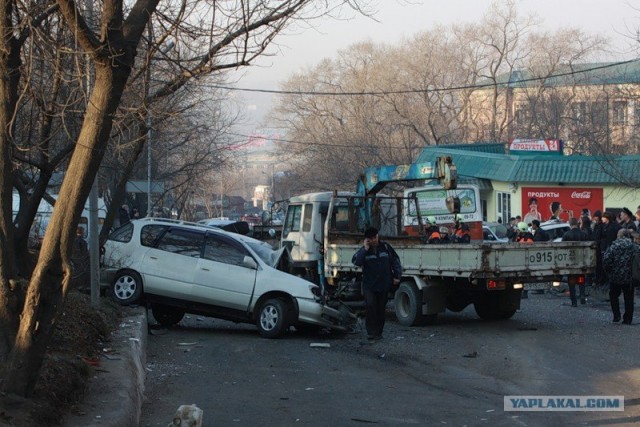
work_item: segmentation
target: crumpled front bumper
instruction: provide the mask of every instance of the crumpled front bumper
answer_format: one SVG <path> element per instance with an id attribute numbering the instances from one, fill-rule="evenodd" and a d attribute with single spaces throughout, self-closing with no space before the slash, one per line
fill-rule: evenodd
<path id="1" fill-rule="evenodd" d="M 310 299 L 298 299 L 298 308 L 299 312 L 298 321 L 301 322 L 330 328 L 335 330 L 344 331 L 348 331 L 352 325 L 356 322 L 357 318 L 347 307 L 341 310 L 333 308 Z"/>

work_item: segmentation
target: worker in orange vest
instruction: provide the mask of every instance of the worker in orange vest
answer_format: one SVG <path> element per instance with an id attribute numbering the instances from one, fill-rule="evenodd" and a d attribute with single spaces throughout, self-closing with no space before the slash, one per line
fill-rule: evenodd
<path id="1" fill-rule="evenodd" d="M 523 222 L 519 222 L 517 226 L 517 231 L 516 242 L 521 243 L 532 243 L 534 242 L 533 235 L 529 230 L 527 223 Z"/>
<path id="2" fill-rule="evenodd" d="M 469 230 L 469 226 L 461 219 L 456 219 L 455 224 L 455 231 L 453 237 L 453 243 L 470 243 L 471 239 Z"/>
<path id="3" fill-rule="evenodd" d="M 436 244 L 441 243 L 442 237 L 437 226 L 436 222 L 434 218 L 429 217 L 426 221 L 425 228 L 426 238 L 429 244 Z"/>

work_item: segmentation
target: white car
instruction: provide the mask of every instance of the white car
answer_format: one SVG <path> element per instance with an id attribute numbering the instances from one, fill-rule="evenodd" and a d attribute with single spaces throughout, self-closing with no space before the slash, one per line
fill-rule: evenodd
<path id="1" fill-rule="evenodd" d="M 505 243 L 509 242 L 508 233 L 507 227 L 500 223 L 494 222 L 490 223 L 483 223 L 483 242 L 496 242 Z"/>
<path id="2" fill-rule="evenodd" d="M 292 326 L 328 327 L 344 331 L 345 314 L 321 303 L 317 286 L 299 277 L 280 271 L 276 267 L 286 268 L 285 249 L 275 250 L 269 245 L 249 237 L 198 224 L 158 218 L 146 218 L 132 221 L 112 232 L 104 246 L 102 280 L 112 298 L 121 304 L 148 303 L 156 320 L 167 327 L 177 323 L 188 313 L 256 324 L 262 336 L 272 338 L 281 336 Z"/>
<path id="3" fill-rule="evenodd" d="M 544 230 L 549 236 L 549 241 L 556 242 L 562 241 L 562 238 L 565 233 L 571 229 L 568 223 L 556 220 L 550 220 L 540 224 L 540 228 Z"/>

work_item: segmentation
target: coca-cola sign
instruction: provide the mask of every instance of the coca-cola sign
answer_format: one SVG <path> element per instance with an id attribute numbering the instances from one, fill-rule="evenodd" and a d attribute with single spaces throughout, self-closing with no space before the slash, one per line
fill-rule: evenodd
<path id="1" fill-rule="evenodd" d="M 571 198 L 574 199 L 590 199 L 591 197 L 591 191 L 581 191 L 583 192 L 574 191 L 573 193 L 572 191 Z"/>
<path id="2" fill-rule="evenodd" d="M 604 210 L 603 188 L 541 187 L 523 187 L 521 194 L 521 213 L 523 220 L 529 223 L 535 218 L 542 222 L 548 220 L 553 217 L 565 221 L 572 217 L 578 218 L 586 212 L 590 217 L 595 210 Z M 518 215 L 515 208 L 513 214 Z"/>

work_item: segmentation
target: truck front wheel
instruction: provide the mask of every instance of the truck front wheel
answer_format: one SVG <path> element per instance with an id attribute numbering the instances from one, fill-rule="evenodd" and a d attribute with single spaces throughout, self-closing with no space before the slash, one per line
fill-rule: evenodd
<path id="1" fill-rule="evenodd" d="M 422 314 L 422 291 L 417 289 L 415 285 L 411 283 L 403 282 L 400 285 L 395 294 L 394 303 L 396 316 L 399 323 L 404 326 L 416 326 L 423 325 L 434 316 L 426 316 Z"/>

